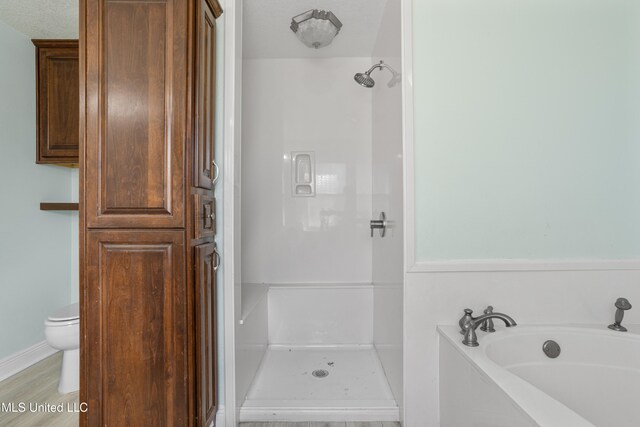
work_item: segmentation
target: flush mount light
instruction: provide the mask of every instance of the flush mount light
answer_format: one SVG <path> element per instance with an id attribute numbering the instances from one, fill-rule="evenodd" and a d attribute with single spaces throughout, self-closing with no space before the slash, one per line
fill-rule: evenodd
<path id="1" fill-rule="evenodd" d="M 311 48 L 318 49 L 329 45 L 341 29 L 342 24 L 338 18 L 330 11 L 325 11 L 316 9 L 312 9 L 296 16 L 292 18 L 291 29 L 302 43 Z"/>

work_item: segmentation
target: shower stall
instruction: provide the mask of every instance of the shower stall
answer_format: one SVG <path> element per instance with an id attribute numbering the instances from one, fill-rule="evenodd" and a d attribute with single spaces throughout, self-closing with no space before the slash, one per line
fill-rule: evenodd
<path id="1" fill-rule="evenodd" d="M 236 209 L 240 214 L 236 239 L 236 322 L 235 327 L 236 403 L 241 421 L 399 421 L 402 406 L 403 260 L 403 210 L 402 83 L 399 0 L 277 1 L 243 0 L 243 32 L 241 141 L 236 141 Z M 295 18 L 330 16 L 334 40 L 304 41 Z M 328 10 L 305 12 L 307 5 Z"/>

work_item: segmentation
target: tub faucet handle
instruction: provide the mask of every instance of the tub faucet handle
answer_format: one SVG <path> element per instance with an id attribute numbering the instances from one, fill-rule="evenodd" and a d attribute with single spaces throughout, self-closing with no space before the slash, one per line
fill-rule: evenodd
<path id="1" fill-rule="evenodd" d="M 624 311 L 628 310 L 632 308 L 632 306 L 626 298 L 618 298 L 614 305 L 616 308 L 615 319 L 614 323 L 608 326 L 610 329 L 622 332 L 626 332 L 628 329 L 621 325 L 624 315 Z"/>
<path id="2" fill-rule="evenodd" d="M 495 332 L 494 324 L 492 318 L 488 318 L 487 320 L 483 321 L 481 327 L 479 328 L 483 331 L 491 333 Z M 484 311 L 484 314 L 492 314 L 493 312 L 493 308 L 490 304 Z"/>
<path id="3" fill-rule="evenodd" d="M 461 334 L 465 334 L 466 331 L 472 323 L 473 323 L 474 319 L 472 316 L 473 310 L 467 308 L 463 310 L 465 314 L 463 316 L 459 321 L 460 331 Z"/>

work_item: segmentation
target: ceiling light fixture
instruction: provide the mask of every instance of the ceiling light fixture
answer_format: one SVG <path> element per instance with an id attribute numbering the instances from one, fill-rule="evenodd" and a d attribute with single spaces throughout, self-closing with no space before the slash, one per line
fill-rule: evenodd
<path id="1" fill-rule="evenodd" d="M 342 24 L 338 18 L 330 11 L 325 11 L 316 9 L 312 9 L 296 16 L 292 18 L 291 29 L 302 43 L 311 48 L 318 49 L 329 45 L 341 29 Z"/>

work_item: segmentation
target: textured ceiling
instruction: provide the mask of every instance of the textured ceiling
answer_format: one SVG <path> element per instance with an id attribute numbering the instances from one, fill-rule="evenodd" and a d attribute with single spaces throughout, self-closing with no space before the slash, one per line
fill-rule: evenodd
<path id="1" fill-rule="evenodd" d="M 73 39 L 78 38 L 78 25 L 79 4 L 78 0 L 0 0 L 0 20 L 31 38 L 56 39 L 68 38 Z"/>
<path id="2" fill-rule="evenodd" d="M 371 56 L 387 1 L 397 0 L 243 0 L 243 53 L 245 58 L 306 58 L 329 57 L 362 57 Z M 292 17 L 310 9 L 331 10 L 344 25 L 330 46 L 316 50 L 308 48 L 299 41 L 289 27 Z"/>

